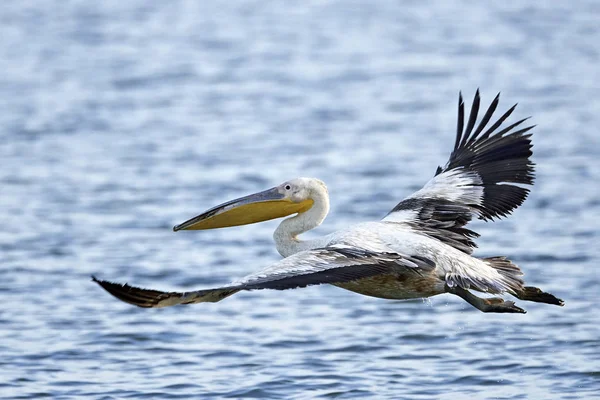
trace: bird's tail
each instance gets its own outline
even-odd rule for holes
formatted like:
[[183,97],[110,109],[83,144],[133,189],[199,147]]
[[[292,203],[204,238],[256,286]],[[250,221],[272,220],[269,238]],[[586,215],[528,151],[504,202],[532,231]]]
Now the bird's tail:
[[218,302],[240,290],[226,287],[220,288],[203,290],[188,292],[166,292],[135,287],[127,284],[121,284],[97,279],[96,277],[92,276],[92,280],[97,283],[110,294],[122,301],[139,307],[148,308],[159,308],[183,304],[190,304],[204,302]]
[[505,257],[491,257],[482,259],[499,272],[503,277],[506,284],[509,288],[509,292],[519,299],[523,300],[563,306],[564,305],[564,301],[549,293],[543,291],[536,287],[528,286],[524,286],[524,282],[522,278],[523,274],[519,267]]
[[516,293],[516,297],[522,300],[537,302],[562,306],[564,305],[564,301],[547,292],[543,292],[540,288],[530,286],[522,287],[522,290]]

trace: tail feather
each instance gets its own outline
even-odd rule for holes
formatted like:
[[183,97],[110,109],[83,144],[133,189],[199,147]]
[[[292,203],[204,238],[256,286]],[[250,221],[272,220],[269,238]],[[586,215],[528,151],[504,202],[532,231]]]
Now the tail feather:
[[516,293],[522,289],[524,284],[522,277],[523,273],[517,265],[513,264],[510,260],[505,257],[491,257],[482,259],[485,261],[492,267],[497,270],[502,277],[505,285],[511,293]]
[[540,288],[528,286],[516,293],[516,297],[522,300],[537,302],[562,306],[564,305],[564,301],[547,292],[543,292]]
[[508,291],[516,297],[521,300],[564,306],[564,301],[547,292],[543,292],[540,288],[529,286],[524,286],[524,282],[522,278],[523,274],[519,267],[505,257],[492,257],[482,259],[486,262],[500,273],[509,289]]

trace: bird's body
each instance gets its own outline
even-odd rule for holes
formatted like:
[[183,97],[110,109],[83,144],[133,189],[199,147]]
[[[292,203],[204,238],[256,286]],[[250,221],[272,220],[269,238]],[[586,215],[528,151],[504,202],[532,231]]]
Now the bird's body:
[[[383,274],[333,285],[365,295],[389,299],[407,299],[428,297],[445,292],[446,276],[453,275],[481,280],[488,292],[499,293],[510,290],[510,285],[498,271],[488,262],[465,253],[417,231],[403,223],[383,221],[363,222],[312,241],[302,242],[298,241],[298,246],[306,252],[314,249],[338,247],[352,249],[362,249],[377,254],[401,254],[414,256],[427,261],[428,265],[421,265],[416,269],[418,273],[411,269],[395,271],[389,274]],[[289,251],[290,246],[279,245],[278,250],[284,257],[299,253]],[[280,238],[276,243],[282,243]]]
[[395,273],[377,275],[334,285],[361,294],[373,297],[398,300],[429,297],[444,293],[444,271],[443,266],[447,265],[448,257],[443,256],[444,250],[452,249],[436,249],[436,243],[432,240],[407,229],[400,224],[381,222],[367,222],[355,226],[333,240],[333,244],[342,243],[349,246],[356,246],[356,242],[360,242],[361,237],[366,238],[371,251],[382,253],[417,254],[430,261],[433,268],[419,267],[419,274],[412,271],[399,271]]
[[476,127],[480,93],[477,93],[465,129],[462,96],[459,100],[459,113],[456,142],[450,159],[423,188],[399,203],[381,221],[365,222],[314,240],[304,241],[298,236],[321,224],[329,210],[329,198],[326,185],[316,178],[299,178],[288,181],[272,189],[225,203],[177,226],[175,230],[216,228],[246,224],[296,214],[282,221],[273,235],[277,249],[284,259],[265,269],[219,288],[182,293],[148,290],[94,279],[109,292],[123,301],[143,307],[161,307],[183,304],[219,301],[241,290],[298,288],[316,284],[329,284],[368,296],[390,299],[424,298],[444,293],[456,294],[483,312],[525,312],[512,302],[497,297],[480,298],[472,294],[470,290],[495,294],[509,293],[518,299],[561,305],[563,301],[537,288],[524,286],[521,269],[504,257],[478,258],[472,255],[477,234],[464,226],[475,216],[486,221],[505,216],[522,203],[529,191],[521,186],[533,184],[533,164],[529,158],[531,154],[530,127],[516,130],[524,119],[500,130],[501,125],[513,111],[513,106],[493,124],[487,125],[498,104],[497,96]]

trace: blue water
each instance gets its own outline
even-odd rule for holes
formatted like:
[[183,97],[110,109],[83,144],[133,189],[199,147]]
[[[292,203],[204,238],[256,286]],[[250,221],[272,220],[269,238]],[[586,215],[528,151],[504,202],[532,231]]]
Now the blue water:
[[[548,2],[369,1],[287,2],[35,1],[0,2],[0,363],[0,396],[7,398],[165,399],[218,398],[561,399],[600,398],[600,232],[600,5],[594,1]],[[355,222],[381,218],[397,201],[421,186],[446,159],[453,144],[458,90],[470,99],[478,86],[486,104],[501,90],[501,109],[519,102],[515,117],[533,116],[537,181],[529,199],[511,218],[491,224],[478,223],[480,256],[507,255],[521,265],[529,282],[566,300],[564,308],[521,302],[528,315],[482,314],[458,298],[446,294],[426,301],[396,302],[364,297],[332,287],[241,293],[219,303],[145,311],[119,302],[90,282],[89,275],[165,290],[184,290],[220,285],[279,259],[270,236],[277,222],[217,231],[172,233],[171,227],[218,203],[266,188],[298,176],[315,176],[327,182],[332,200],[332,213],[315,234],[326,234]]]

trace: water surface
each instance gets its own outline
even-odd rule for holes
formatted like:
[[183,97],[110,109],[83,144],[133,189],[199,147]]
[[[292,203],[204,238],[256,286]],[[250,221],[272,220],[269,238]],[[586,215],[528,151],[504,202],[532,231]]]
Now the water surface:
[[[450,399],[463,398],[600,398],[599,232],[600,190],[600,90],[600,7],[593,1],[508,4],[431,1],[407,2],[185,2],[106,1],[100,2],[1,2],[0,7],[0,295],[0,395],[6,398],[270,398],[293,399],[330,398]],[[507,255],[523,267],[528,281],[566,300],[565,308],[519,302],[529,311],[526,315],[485,315],[454,296],[444,295],[425,301],[396,302],[364,297],[332,287],[314,287],[298,291],[240,293],[220,303],[154,310],[139,309],[116,301],[89,280],[89,275],[167,290],[185,290],[220,285],[279,259],[270,236],[278,222],[211,232],[171,232],[171,227],[222,201],[267,188],[297,176],[315,176],[327,182],[332,200],[332,213],[315,234],[326,234],[353,223],[381,218],[402,198],[420,187],[447,158],[453,141],[458,90],[470,98],[479,86],[486,104],[501,90],[501,109],[519,101],[516,117],[533,116],[537,183],[528,201],[509,219],[491,224],[478,223],[480,256]]]

